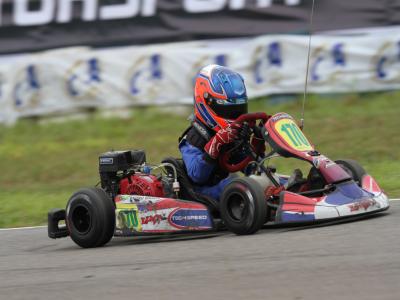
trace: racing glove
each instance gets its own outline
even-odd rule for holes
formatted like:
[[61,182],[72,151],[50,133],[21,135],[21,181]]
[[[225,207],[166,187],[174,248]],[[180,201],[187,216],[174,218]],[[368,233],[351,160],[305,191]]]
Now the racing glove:
[[217,159],[220,153],[222,146],[225,145],[232,143],[235,139],[237,139],[241,129],[242,125],[237,123],[230,123],[227,127],[218,131],[213,138],[211,138],[209,142],[205,145],[204,149],[210,158],[214,160]]

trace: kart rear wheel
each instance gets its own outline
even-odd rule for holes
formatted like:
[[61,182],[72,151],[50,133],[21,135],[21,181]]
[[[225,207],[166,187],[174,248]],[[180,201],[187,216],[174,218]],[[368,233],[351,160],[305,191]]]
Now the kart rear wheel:
[[349,159],[342,159],[340,160],[336,160],[335,163],[336,163],[342,167],[352,178],[360,187],[362,184],[362,177],[368,173],[365,170],[357,161]]
[[236,178],[226,187],[221,197],[220,208],[221,217],[229,231],[239,235],[245,235],[252,234],[258,231],[263,225],[265,223],[267,212],[266,202],[263,190],[259,184],[252,178],[245,177],[243,178]]
[[78,245],[84,248],[100,247],[108,243],[114,234],[115,226],[115,206],[111,198],[106,194],[104,190],[97,188],[84,188],[74,193],[68,202],[66,210],[66,223],[72,240]]

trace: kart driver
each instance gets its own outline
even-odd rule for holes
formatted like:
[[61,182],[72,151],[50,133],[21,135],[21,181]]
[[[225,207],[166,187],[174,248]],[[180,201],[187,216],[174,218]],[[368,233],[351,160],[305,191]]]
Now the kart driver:
[[[243,125],[233,122],[241,115],[248,112],[248,100],[244,80],[240,74],[223,66],[213,65],[208,65],[199,72],[195,80],[194,97],[194,119],[191,126],[181,135],[179,147],[189,177],[192,181],[196,192],[210,197],[218,201],[224,188],[232,179],[228,172],[221,168],[218,161],[222,149],[240,137]],[[257,154],[265,153],[264,141],[253,137],[251,143],[254,149],[258,149]],[[243,158],[232,158],[240,162]]]

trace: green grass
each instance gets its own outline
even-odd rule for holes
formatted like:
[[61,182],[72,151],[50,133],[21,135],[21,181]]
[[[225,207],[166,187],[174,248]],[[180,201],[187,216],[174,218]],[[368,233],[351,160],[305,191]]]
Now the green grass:
[[[165,156],[178,155],[177,139],[188,124],[185,116],[168,112],[155,108],[138,108],[133,111],[130,119],[106,119],[94,114],[85,120],[43,124],[32,120],[21,120],[13,128],[0,127],[0,153],[1,161],[0,184],[0,227],[23,226],[42,224],[46,222],[46,212],[53,207],[64,207],[69,196],[78,188],[98,183],[97,158],[100,153],[113,149],[146,149],[148,161],[157,163]],[[391,197],[400,197],[400,139],[399,135],[400,119],[399,93],[379,93],[366,95],[324,96],[313,96],[309,98],[306,107],[306,116],[305,133],[320,152],[333,159],[342,158],[356,159],[372,174]],[[299,119],[301,100],[274,105],[269,100],[260,99],[251,102],[251,111],[263,111],[270,113],[286,111]],[[281,170],[288,172],[298,164],[297,160],[278,159],[274,164]]]

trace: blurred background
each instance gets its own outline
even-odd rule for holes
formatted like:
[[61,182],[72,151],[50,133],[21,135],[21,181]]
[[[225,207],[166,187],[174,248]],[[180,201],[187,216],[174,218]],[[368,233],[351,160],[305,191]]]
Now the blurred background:
[[[186,119],[192,112],[193,78],[202,66],[212,63],[225,65],[238,71],[244,76],[248,90],[251,111],[263,111],[270,114],[285,111],[300,119],[307,64],[309,32],[313,33],[310,51],[309,93],[305,105],[305,133],[321,152],[333,159],[348,158],[358,160],[376,179],[392,199],[400,196],[400,91],[400,0],[383,1],[379,0],[315,0],[314,25],[309,27],[312,0],[0,0],[0,228],[44,224],[50,207],[64,207],[70,195],[79,187],[95,185],[98,181],[98,155],[112,149],[145,149],[149,162],[158,162],[165,156],[178,156],[177,139],[190,122]],[[280,172],[290,172],[299,162],[288,159],[274,162]]]

